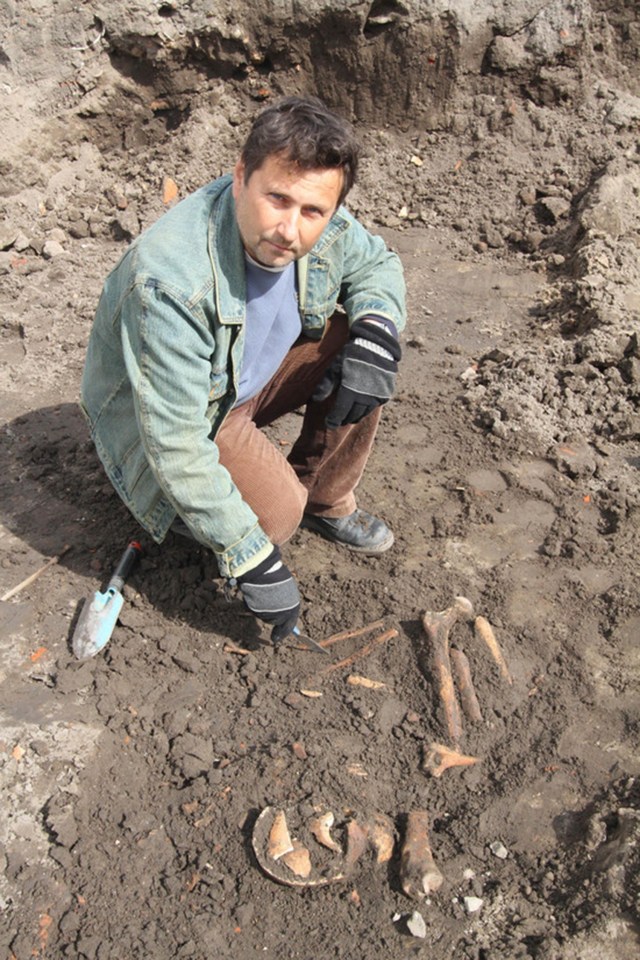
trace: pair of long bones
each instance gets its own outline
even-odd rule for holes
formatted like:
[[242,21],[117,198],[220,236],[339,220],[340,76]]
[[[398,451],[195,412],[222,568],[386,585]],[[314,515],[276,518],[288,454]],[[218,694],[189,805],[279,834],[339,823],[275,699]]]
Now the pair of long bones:
[[448,734],[454,749],[439,743],[432,743],[425,756],[424,768],[434,776],[439,777],[448,768],[454,766],[467,766],[478,762],[478,758],[468,756],[458,752],[463,730],[461,712],[454,683],[454,674],[464,714],[473,722],[481,722],[482,715],[473,683],[468,659],[463,651],[454,647],[450,649],[449,636],[452,628],[457,621],[474,621],[475,634],[486,644],[505,682],[512,684],[512,677],[491,625],[483,616],[474,617],[473,603],[465,597],[458,596],[450,607],[440,612],[426,611],[422,617],[423,628],[430,642],[432,665],[438,684]]
[[[491,625],[483,616],[474,617],[473,603],[465,597],[457,596],[452,606],[441,612],[428,611],[423,614],[422,623],[430,643],[431,662],[437,679],[448,734],[454,748],[440,743],[431,743],[427,749],[423,763],[424,769],[435,777],[439,777],[450,767],[474,765],[480,758],[463,754],[458,750],[463,731],[460,706],[456,694],[456,684],[464,713],[471,722],[481,722],[482,714],[474,688],[468,659],[462,650],[449,645],[449,635],[456,621],[474,621],[475,635],[486,644],[504,680],[512,685],[512,677]],[[409,814],[405,842],[402,850],[400,871],[403,890],[411,898],[420,899],[439,889],[444,879],[434,860],[429,840],[429,816],[426,810],[415,810]]]

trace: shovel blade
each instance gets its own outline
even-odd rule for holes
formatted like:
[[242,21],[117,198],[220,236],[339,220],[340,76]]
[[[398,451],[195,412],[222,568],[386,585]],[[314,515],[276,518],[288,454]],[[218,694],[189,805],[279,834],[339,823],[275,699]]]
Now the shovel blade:
[[105,593],[96,592],[93,598],[85,604],[77,622],[72,641],[73,652],[79,660],[85,660],[94,656],[104,648],[109,641],[111,637],[124,602],[124,598],[120,592],[109,588]]

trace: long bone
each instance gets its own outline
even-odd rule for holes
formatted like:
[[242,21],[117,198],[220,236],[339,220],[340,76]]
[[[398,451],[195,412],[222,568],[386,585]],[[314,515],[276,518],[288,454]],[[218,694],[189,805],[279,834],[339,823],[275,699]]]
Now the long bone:
[[453,681],[449,651],[449,634],[454,624],[460,620],[471,620],[473,616],[473,603],[463,596],[457,596],[453,605],[441,612],[427,611],[422,615],[422,624],[431,645],[432,662],[439,686],[439,692],[443,707],[448,733],[454,744],[458,746],[462,733],[462,726],[460,708],[457,700]]
[[405,838],[401,852],[400,875],[403,891],[410,897],[417,900],[423,899],[438,890],[443,882],[443,876],[435,863],[429,841],[429,816],[427,810],[413,810],[408,814]]

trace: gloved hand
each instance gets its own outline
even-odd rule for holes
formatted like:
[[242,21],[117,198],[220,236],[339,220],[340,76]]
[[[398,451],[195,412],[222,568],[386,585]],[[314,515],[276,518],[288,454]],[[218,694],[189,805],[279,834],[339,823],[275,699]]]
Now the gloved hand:
[[275,545],[270,555],[253,569],[237,578],[237,583],[241,591],[244,603],[248,610],[261,620],[273,625],[271,639],[274,644],[283,640],[292,632],[300,612],[300,597],[296,583],[287,566],[282,562],[279,548]]
[[397,340],[384,324],[372,318],[365,318],[355,322],[351,328],[349,341],[331,364],[312,396],[313,401],[324,401],[337,386],[336,399],[326,421],[328,428],[336,428],[343,425],[357,423],[380,405],[386,403],[393,395],[401,349]]

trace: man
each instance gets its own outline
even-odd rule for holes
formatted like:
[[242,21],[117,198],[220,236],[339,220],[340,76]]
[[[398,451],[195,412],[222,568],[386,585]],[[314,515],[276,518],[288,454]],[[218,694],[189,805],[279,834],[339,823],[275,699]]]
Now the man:
[[[356,507],[354,494],[372,446],[382,406],[392,396],[400,351],[397,337],[405,322],[404,285],[400,263],[379,238],[371,235],[341,206],[356,176],[358,149],[351,127],[315,98],[289,97],[266,109],[255,121],[234,170],[186,198],[135,240],[106,280],[91,333],[82,384],[82,402],[100,458],[113,485],[132,513],[158,543],[171,528],[188,534],[215,552],[221,576],[239,585],[247,609],[272,626],[272,640],[277,643],[293,631],[301,608],[297,586],[279,551],[300,525],[352,549],[376,555],[391,547],[394,536],[383,521]],[[286,460],[259,428],[305,405],[301,432]]]

